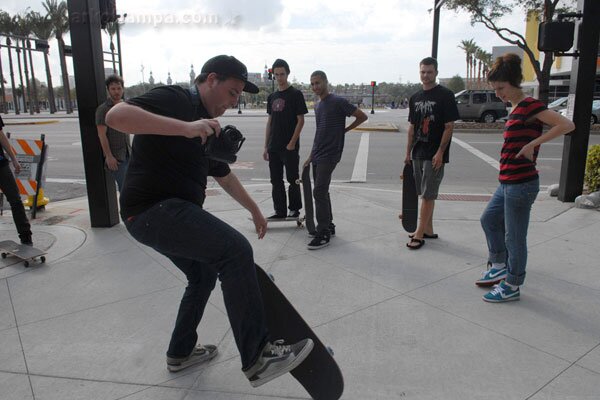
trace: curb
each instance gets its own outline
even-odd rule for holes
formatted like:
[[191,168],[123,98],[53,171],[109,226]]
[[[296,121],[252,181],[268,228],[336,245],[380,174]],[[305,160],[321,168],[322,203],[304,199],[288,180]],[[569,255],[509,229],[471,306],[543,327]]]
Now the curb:
[[5,122],[6,127],[7,126],[12,125],[41,125],[48,124],[57,123],[60,121],[56,120],[50,120],[46,121],[41,121],[21,122]]

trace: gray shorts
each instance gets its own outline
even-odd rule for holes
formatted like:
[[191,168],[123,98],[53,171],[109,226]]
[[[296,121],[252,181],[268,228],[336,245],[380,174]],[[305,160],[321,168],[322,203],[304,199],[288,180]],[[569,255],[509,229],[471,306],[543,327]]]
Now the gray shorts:
[[417,192],[417,194],[427,200],[435,200],[438,196],[439,187],[443,178],[445,163],[437,170],[433,169],[431,160],[424,160],[416,159],[412,161]]

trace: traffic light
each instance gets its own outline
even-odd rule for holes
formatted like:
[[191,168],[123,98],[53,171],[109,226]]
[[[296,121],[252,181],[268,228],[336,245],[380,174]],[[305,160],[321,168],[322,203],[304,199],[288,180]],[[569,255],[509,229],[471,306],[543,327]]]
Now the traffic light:
[[371,84],[369,84],[373,87],[377,86],[376,85],[376,81],[371,81]]
[[273,72],[272,68],[269,68],[268,71],[268,78],[269,80],[273,80]]

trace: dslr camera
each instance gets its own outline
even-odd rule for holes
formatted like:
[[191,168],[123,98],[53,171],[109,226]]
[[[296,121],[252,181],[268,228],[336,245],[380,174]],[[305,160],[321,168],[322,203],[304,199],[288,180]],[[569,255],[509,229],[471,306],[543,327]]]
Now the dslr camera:
[[213,135],[209,136],[205,144],[205,153],[208,158],[218,161],[230,164],[235,163],[237,159],[236,155],[240,149],[245,139],[239,130],[234,125],[227,125],[221,129],[219,136]]

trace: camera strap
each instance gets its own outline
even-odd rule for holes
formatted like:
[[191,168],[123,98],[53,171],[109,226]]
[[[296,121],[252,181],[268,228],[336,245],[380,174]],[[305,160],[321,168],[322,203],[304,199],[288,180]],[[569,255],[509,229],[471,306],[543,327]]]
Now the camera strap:
[[200,116],[200,97],[196,86],[195,84],[190,88],[188,89],[188,93],[189,92],[191,96],[192,104],[193,105],[195,109],[196,119],[202,119],[204,118]]

